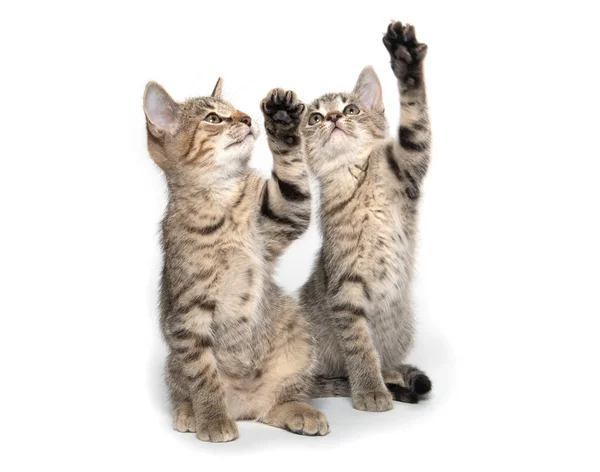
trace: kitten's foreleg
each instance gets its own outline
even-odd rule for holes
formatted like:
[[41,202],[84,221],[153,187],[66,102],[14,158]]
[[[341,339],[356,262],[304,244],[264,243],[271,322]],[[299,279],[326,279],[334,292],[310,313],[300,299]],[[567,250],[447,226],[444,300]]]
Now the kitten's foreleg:
[[398,81],[401,107],[400,122],[397,138],[389,149],[388,158],[390,165],[396,176],[405,185],[407,196],[412,200],[419,198],[421,182],[427,171],[430,159],[430,145],[431,133],[423,68],[423,62],[427,52],[427,45],[417,41],[414,28],[410,25],[403,25],[399,22],[391,22],[383,41],[390,55],[391,67]]
[[298,100],[294,92],[273,88],[261,103],[269,146],[273,155],[274,165],[271,178],[265,184],[262,196],[261,213],[261,226],[266,236],[265,241],[270,254],[275,258],[307,229],[310,221],[311,204],[309,180],[299,127],[305,108],[304,104]]
[[366,310],[367,302],[364,296],[356,295],[356,279],[351,277],[342,278],[341,286],[330,293],[330,311],[334,321],[339,345],[344,357],[350,383],[353,404],[356,409],[366,411],[386,411],[392,409],[392,396],[385,386],[381,372],[381,363],[373,342],[366,316]]
[[[196,436],[203,441],[220,442],[232,441],[238,437],[238,431],[234,420],[228,415],[225,401],[225,397],[212,347],[213,341],[210,331],[210,318],[204,311],[210,311],[211,307],[207,302],[198,299],[187,307],[191,306],[187,312],[180,311],[179,315],[182,320],[188,320],[187,326],[183,323],[168,330],[167,336],[174,358],[174,362],[178,365],[182,380],[186,385],[195,420]],[[175,408],[184,408],[180,402]],[[176,414],[182,414],[180,409]],[[200,323],[203,318],[206,322]]]

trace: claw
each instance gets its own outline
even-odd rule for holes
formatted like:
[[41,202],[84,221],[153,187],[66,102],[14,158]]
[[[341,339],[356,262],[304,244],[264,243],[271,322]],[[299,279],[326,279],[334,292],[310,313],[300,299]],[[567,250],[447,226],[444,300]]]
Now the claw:
[[387,32],[382,39],[384,45],[394,60],[400,61],[406,64],[412,64],[416,62],[420,62],[425,56],[427,52],[427,46],[423,44],[418,43],[416,38],[415,27],[410,24],[403,24],[399,22],[392,21],[388,26]]
[[409,42],[415,39],[415,31],[414,26],[407,24],[403,30],[403,38],[405,42]]
[[267,104],[266,100],[262,100],[261,103],[261,108],[265,113],[269,113],[270,109],[267,105]]
[[391,38],[396,39],[397,37],[397,35],[395,31],[394,30],[395,23],[393,20],[388,27],[388,29],[387,33]]

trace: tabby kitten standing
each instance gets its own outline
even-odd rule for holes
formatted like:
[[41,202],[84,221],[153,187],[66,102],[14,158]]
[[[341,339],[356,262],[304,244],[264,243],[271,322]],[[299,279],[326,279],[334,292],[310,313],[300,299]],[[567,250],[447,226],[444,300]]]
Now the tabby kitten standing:
[[311,384],[315,358],[313,340],[299,305],[273,282],[273,266],[281,252],[308,228],[310,213],[309,185],[298,128],[304,107],[292,93],[274,89],[262,103],[270,146],[275,161],[273,178],[266,180],[249,169],[248,164],[258,129],[249,117],[220,98],[220,79],[211,97],[194,98],[177,104],[159,84],[151,82],[145,87],[144,106],[147,122],[149,154],[166,175],[169,193],[167,210],[162,225],[164,257],[161,300],[161,327],[170,352],[167,359],[166,378],[173,404],[174,428],[183,432],[195,432],[200,440],[217,442],[230,441],[238,437],[236,419],[254,419],[301,434],[323,435],[328,433],[328,424],[323,414],[303,401]]
[[308,164],[319,182],[321,193],[320,212],[323,244],[311,277],[302,289],[301,300],[314,326],[320,361],[317,374],[322,377],[349,376],[353,405],[357,410],[382,411],[392,409],[392,397],[402,401],[417,402],[420,396],[430,391],[431,383],[427,376],[416,368],[402,363],[413,344],[414,324],[411,296],[411,285],[418,205],[421,185],[429,164],[430,132],[423,75],[423,62],[427,49],[426,45],[417,43],[413,26],[393,22],[382,40],[391,55],[391,67],[398,81],[401,99],[401,116],[398,136],[386,140],[386,127],[380,82],[371,67],[364,68],[352,93],[328,93],[310,104],[301,130],[306,138]]

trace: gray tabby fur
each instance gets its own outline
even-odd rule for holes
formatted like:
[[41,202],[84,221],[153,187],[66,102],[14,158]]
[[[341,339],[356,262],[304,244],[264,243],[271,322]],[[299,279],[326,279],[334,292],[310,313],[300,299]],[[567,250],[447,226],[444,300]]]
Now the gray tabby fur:
[[[426,45],[416,42],[413,26],[392,22],[384,38],[384,44],[390,53],[392,69],[398,81],[401,100],[401,116],[398,136],[387,139],[380,83],[374,71],[370,66],[363,70],[353,91],[349,93],[328,93],[312,101],[302,122],[302,133],[306,140],[308,165],[319,183],[321,197],[319,212],[323,243],[311,276],[301,291],[301,300],[316,336],[319,363],[314,395],[344,394],[344,384],[341,380],[335,388],[323,379],[349,376],[353,406],[359,410],[384,411],[392,408],[392,398],[413,402],[430,390],[431,384],[427,376],[416,368],[402,363],[413,346],[415,327],[411,289],[417,231],[417,214],[422,184],[430,159],[430,130],[423,70]],[[350,105],[358,107],[358,114]]]

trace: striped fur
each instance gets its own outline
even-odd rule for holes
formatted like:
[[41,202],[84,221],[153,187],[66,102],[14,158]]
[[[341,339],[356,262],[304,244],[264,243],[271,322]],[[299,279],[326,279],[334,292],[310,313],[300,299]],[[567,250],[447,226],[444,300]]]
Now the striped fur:
[[[427,46],[415,42],[413,27],[393,23],[383,41],[391,54],[392,69],[397,77],[401,98],[401,118],[399,130],[394,138],[387,139],[380,84],[372,68],[364,68],[352,93],[327,94],[314,101],[308,108],[302,129],[307,142],[308,162],[320,185],[321,195],[320,214],[323,244],[312,274],[301,293],[302,303],[314,326],[319,357],[318,378],[349,377],[354,407],[361,410],[382,411],[392,408],[392,398],[413,403],[432,387],[425,373],[402,363],[413,345],[414,329],[411,289],[417,226],[417,212],[422,184],[429,162],[430,131],[423,75],[423,60]],[[313,394],[318,397],[328,390],[317,382]]]
[[[161,287],[161,327],[169,349],[166,372],[166,380],[171,394],[175,430],[195,432],[200,440],[218,442],[229,441],[239,437],[235,419],[253,419],[301,434],[322,435],[328,433],[328,424],[323,414],[303,401],[310,390],[315,362],[314,342],[308,323],[297,301],[283,293],[273,280],[274,265],[281,252],[307,229],[310,215],[310,196],[307,173],[299,136],[294,143],[278,142],[277,133],[268,136],[275,163],[273,177],[266,180],[247,167],[258,130],[249,117],[219,98],[220,82],[215,89],[216,96],[192,99],[182,103],[174,102],[159,85],[151,83],[145,96],[149,152],[165,173],[169,191],[169,200],[162,226],[164,265]],[[294,100],[279,108],[293,115],[300,106]],[[274,100],[271,93],[264,103],[266,111]],[[272,117],[265,111],[266,122]]]

